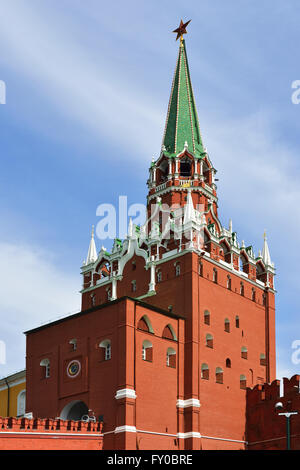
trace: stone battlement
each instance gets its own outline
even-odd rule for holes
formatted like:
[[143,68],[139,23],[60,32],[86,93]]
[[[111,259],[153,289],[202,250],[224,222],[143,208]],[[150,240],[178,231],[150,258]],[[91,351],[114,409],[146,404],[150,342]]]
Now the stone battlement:
[[37,418],[33,419],[25,418],[15,418],[11,417],[5,418],[0,418],[0,450],[42,450],[46,449],[51,450],[102,450],[103,446],[102,422],[97,423],[55,419],[43,419]]
[[280,380],[275,380],[270,384],[266,383],[256,385],[253,389],[247,388],[247,402],[249,406],[253,406],[262,402],[268,402],[279,399],[283,400],[287,399],[290,400],[294,398],[300,397],[299,393],[300,389],[299,385],[300,383],[300,375],[295,375],[290,378],[283,378],[283,392],[282,397],[280,391]]
[[[257,385],[252,389],[247,388],[247,438],[249,450],[284,450],[286,447],[286,418],[281,413],[299,412],[300,408],[300,395],[299,391],[300,375],[294,375],[291,379],[283,378],[283,394],[280,393],[280,380],[274,380],[271,384]],[[300,449],[300,414],[293,415],[291,417],[290,427],[291,445],[291,449]],[[274,405],[281,403],[280,407]]]
[[25,431],[34,432],[45,432],[66,433],[70,432],[71,433],[101,433],[103,422],[87,422],[57,419],[49,419],[51,418],[43,419],[37,418],[33,419],[25,418],[16,418],[12,417],[4,418],[0,418],[0,433],[5,431],[10,432],[20,432],[18,431],[27,432]]

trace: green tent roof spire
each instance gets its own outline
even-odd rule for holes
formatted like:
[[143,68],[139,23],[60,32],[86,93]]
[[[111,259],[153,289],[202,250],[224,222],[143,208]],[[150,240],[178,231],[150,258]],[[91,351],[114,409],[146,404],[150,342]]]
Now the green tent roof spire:
[[191,81],[185,45],[185,41],[181,38],[180,42],[178,58],[174,75],[169,103],[163,142],[168,154],[177,154],[183,150],[186,141],[188,145],[188,150],[196,156],[199,156],[204,153],[204,149],[201,136],[198,117],[196,107]]

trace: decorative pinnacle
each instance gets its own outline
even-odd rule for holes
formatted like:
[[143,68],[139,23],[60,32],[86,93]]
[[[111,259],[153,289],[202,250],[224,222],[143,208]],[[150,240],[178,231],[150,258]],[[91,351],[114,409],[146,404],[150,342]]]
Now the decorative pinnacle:
[[179,37],[181,42],[183,39],[183,34],[187,34],[186,28],[188,24],[189,24],[191,20],[185,23],[183,23],[182,18],[179,27],[172,32],[177,33],[176,41],[177,41]]

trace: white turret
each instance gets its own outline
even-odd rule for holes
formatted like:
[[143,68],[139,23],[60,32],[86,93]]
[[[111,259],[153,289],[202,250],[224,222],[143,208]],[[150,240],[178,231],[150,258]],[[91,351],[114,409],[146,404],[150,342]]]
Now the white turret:
[[189,188],[187,195],[187,202],[184,207],[184,222],[183,220],[184,225],[188,223],[188,222],[195,221],[195,211],[192,198],[191,191]]
[[86,261],[86,265],[90,265],[88,264],[93,263],[97,260],[97,254],[95,242],[94,237],[94,224],[92,227],[92,231],[90,244],[89,246],[88,253]]
[[267,266],[272,266],[272,264],[269,249],[267,241],[266,232],[264,234],[264,242],[262,254],[263,261],[266,267]]
[[128,237],[131,238],[133,237],[133,226],[132,219],[130,216],[129,220],[128,231]]

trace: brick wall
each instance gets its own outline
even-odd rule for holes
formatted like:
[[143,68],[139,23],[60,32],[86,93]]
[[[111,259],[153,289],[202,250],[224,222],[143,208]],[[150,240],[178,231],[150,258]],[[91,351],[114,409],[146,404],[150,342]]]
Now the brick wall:
[[0,450],[101,450],[103,444],[102,423],[88,423],[50,419],[4,418],[0,418]]

